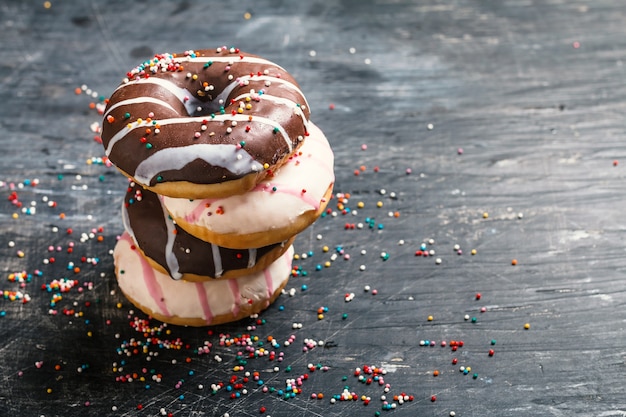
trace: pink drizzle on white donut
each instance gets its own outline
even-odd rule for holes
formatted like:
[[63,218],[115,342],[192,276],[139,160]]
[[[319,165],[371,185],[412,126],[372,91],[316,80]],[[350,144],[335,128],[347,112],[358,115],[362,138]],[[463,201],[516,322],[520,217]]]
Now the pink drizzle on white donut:
[[[161,314],[167,316],[171,315],[168,310],[163,296],[163,292],[156,278],[156,272],[142,256],[137,256],[141,266],[143,275],[143,279],[147,290],[150,296],[158,306]],[[134,248],[134,243],[131,238],[126,232],[121,237],[133,248]],[[132,249],[136,253],[137,253],[137,249]]]
[[206,292],[201,282],[195,282],[196,289],[198,296],[199,302],[202,308],[207,324],[211,323],[213,319],[213,315],[209,304]]
[[292,246],[278,259],[262,272],[233,279],[223,280],[211,280],[204,282],[191,282],[172,279],[167,275],[153,269],[136,248],[129,234],[125,232],[115,246],[114,257],[118,273],[118,283],[123,292],[148,311],[159,314],[164,317],[177,317],[181,319],[198,319],[207,324],[211,324],[216,316],[238,316],[244,308],[255,304],[254,310],[259,311],[261,307],[266,307],[275,291],[288,280],[294,251]]

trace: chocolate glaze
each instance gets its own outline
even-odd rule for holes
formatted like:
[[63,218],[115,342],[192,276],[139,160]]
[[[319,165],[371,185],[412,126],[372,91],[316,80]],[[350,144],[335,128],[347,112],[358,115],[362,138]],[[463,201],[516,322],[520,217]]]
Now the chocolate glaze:
[[258,260],[284,243],[279,243],[255,249],[230,249],[211,244],[194,237],[176,225],[163,208],[158,195],[131,182],[127,191],[122,208],[125,228],[145,255],[160,265],[175,279],[180,279],[182,274],[191,274],[219,278],[228,271],[241,270],[247,270],[256,264]]
[[[262,58],[233,49],[219,48],[215,50],[203,50],[176,55],[163,54],[143,63],[127,73],[127,79],[111,94],[104,116],[102,132],[102,141],[111,162],[144,186],[153,186],[158,183],[183,181],[199,184],[213,184],[238,179],[249,174],[258,173],[284,160],[299,144],[307,134],[307,125],[310,113],[306,100],[295,80],[283,68]],[[228,145],[224,146],[201,146],[197,145]],[[154,155],[170,148],[158,156]]]

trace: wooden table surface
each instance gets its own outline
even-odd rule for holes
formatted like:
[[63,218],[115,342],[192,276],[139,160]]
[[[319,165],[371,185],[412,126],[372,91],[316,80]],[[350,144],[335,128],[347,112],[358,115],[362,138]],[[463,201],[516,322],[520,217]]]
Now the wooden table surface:
[[[4,297],[0,302],[0,414],[28,416],[376,416],[626,416],[626,223],[625,219],[626,9],[620,1],[508,0],[254,1],[220,2],[4,0],[0,6],[0,264]],[[114,90],[127,70],[156,53],[222,46],[235,46],[278,62],[294,75],[307,95],[315,122],[327,133],[336,155],[336,196],[349,195],[343,212],[333,198],[333,213],[322,218],[296,239],[297,264],[303,273],[290,279],[288,291],[258,318],[212,328],[164,327],[135,310],[117,289],[110,252],[123,229],[119,211],[127,180],[114,169],[102,164],[103,149],[95,139],[100,121],[97,105]],[[250,342],[254,357],[241,359],[236,341]],[[289,379],[299,379],[298,394],[288,395]],[[346,391],[355,399],[332,402]],[[435,254],[417,256],[423,245]],[[141,321],[150,332],[129,325]]]

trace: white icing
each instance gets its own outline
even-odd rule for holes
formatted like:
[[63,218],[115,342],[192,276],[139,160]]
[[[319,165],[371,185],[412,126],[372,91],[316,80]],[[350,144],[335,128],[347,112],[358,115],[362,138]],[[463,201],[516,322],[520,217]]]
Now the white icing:
[[248,300],[257,303],[267,303],[271,294],[288,280],[291,269],[291,261],[294,252],[293,247],[263,271],[235,279],[223,280],[212,280],[198,283],[172,280],[169,276],[151,268],[138,251],[131,249],[131,239],[126,232],[115,246],[114,253],[118,282],[123,293],[151,312],[158,313],[167,317],[178,317],[182,319],[194,319],[199,318],[210,324],[212,317],[234,313],[241,308],[249,305]]
[[[271,101],[277,104],[284,105],[290,107],[293,111],[296,114],[301,118],[307,131],[309,122],[306,118],[306,116],[302,110],[303,109],[290,99],[267,94],[262,94],[264,95],[259,96],[261,101]],[[247,93],[237,96],[232,100],[239,101],[248,97],[252,97],[252,93]]]
[[220,249],[218,245],[212,244],[211,245],[212,254],[214,266],[214,277],[217,278],[221,277],[223,273],[222,261],[220,253]]
[[125,84],[121,84],[114,92],[127,87],[138,84],[152,84],[160,86],[164,88],[174,95],[185,107],[188,114],[196,114],[196,108],[205,104],[198,99],[188,90],[178,86],[172,82],[166,79],[154,77],[150,77],[148,78],[141,78]]
[[[165,249],[165,257],[166,261],[171,277],[177,280],[182,278],[182,274],[179,269],[179,265],[178,260],[173,251],[173,248],[176,236],[175,231],[175,226],[173,222],[169,217],[169,214],[166,210],[161,203],[161,208],[163,213],[164,219],[165,224],[167,229],[167,239]],[[140,204],[139,202],[134,204]]]
[[265,81],[269,81],[272,83],[278,83],[284,86],[293,91],[297,92],[303,99],[308,109],[308,103],[304,94],[296,85],[289,81],[281,78],[262,75],[263,76],[253,75],[255,76],[245,75],[238,78],[239,83],[247,81],[245,80],[252,81],[259,81],[257,80]]
[[150,185],[151,180],[161,172],[169,170],[180,170],[195,159],[201,159],[213,166],[223,167],[235,175],[244,175],[254,172],[260,171],[264,168],[260,163],[254,160],[251,155],[242,148],[238,148],[236,145],[222,144],[195,144],[186,146],[173,148],[165,148],[154,153],[149,157],[143,160],[137,167],[133,177],[139,183],[145,185]]
[[[211,231],[217,234],[232,234],[243,235],[262,232],[274,231],[290,226],[297,217],[308,211],[317,210],[329,186],[334,183],[334,174],[333,170],[334,156],[326,137],[314,124],[310,122],[310,134],[298,150],[299,156],[294,157],[281,167],[272,178],[265,179],[249,192],[224,198],[191,200],[163,196],[162,200],[167,210],[174,218]],[[219,206],[221,214],[214,213]],[[278,237],[281,241],[287,237]],[[276,186],[276,191],[271,190]]]
[[257,249],[255,248],[251,248],[249,249],[248,250],[249,254],[248,257],[248,263],[247,267],[250,268],[254,267],[255,263],[256,265],[257,253]]
[[110,107],[108,109],[104,116],[105,119],[113,110],[121,106],[131,105],[136,104],[151,103],[159,105],[165,107],[174,112],[177,112],[170,104],[162,100],[151,97],[147,97],[143,96],[145,97],[140,97],[124,100],[116,103]]
[[231,55],[229,56],[214,56],[192,57],[189,56],[185,57],[177,57],[172,60],[175,62],[196,62],[205,63],[209,61],[215,62],[236,64],[237,63],[252,63],[256,64],[269,65],[277,68],[281,70],[286,72],[284,68],[268,60],[258,57],[254,57],[246,56],[242,59],[237,55]]

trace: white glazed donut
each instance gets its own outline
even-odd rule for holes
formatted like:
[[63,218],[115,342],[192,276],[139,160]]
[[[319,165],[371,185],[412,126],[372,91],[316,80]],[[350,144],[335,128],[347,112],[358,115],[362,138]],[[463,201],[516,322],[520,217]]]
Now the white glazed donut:
[[309,127],[310,135],[304,140],[301,146],[273,176],[264,180],[247,193],[221,198],[192,200],[163,196],[162,200],[165,207],[178,225],[191,234],[208,242],[225,247],[239,249],[264,246],[283,241],[299,233],[315,221],[324,210],[331,196],[335,178],[333,170],[334,156],[327,139],[319,128],[310,122]]
[[131,237],[125,232],[115,246],[114,257],[117,280],[120,288],[124,294],[135,306],[156,319],[172,324],[194,326],[214,325],[238,320],[260,312],[278,297],[288,281],[291,271],[294,251],[292,247],[266,269],[258,273],[232,279],[198,282],[178,281],[154,269],[135,247]]

